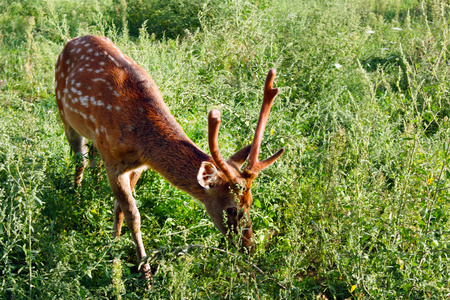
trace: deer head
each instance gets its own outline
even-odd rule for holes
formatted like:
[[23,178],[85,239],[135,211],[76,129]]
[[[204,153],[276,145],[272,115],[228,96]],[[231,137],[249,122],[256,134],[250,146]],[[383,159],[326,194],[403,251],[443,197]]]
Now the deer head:
[[[205,206],[216,227],[232,242],[232,233],[241,233],[243,246],[248,249],[252,249],[253,241],[253,232],[249,213],[252,202],[251,186],[254,180],[258,176],[259,172],[273,163],[284,153],[284,149],[279,150],[276,154],[262,161],[258,159],[263,134],[274,99],[278,93],[279,89],[273,89],[273,83],[276,73],[275,69],[270,69],[265,82],[263,103],[252,144],[241,149],[229,159],[225,161],[220,153],[218,146],[218,133],[221,120],[219,110],[211,110],[208,117],[208,141],[213,162],[207,161],[202,162],[197,178],[200,185],[205,188],[208,196],[216,200],[213,205],[208,205],[208,201],[205,201]],[[248,163],[246,167],[241,169],[248,156]]]

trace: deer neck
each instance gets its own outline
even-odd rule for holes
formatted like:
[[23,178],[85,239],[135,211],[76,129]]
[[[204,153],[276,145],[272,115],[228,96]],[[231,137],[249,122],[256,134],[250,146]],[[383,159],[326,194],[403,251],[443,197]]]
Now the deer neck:
[[144,163],[167,179],[172,185],[186,192],[197,199],[203,202],[206,200],[206,194],[204,188],[199,185],[197,178],[198,171],[203,161],[212,161],[212,158],[199,149],[189,138],[177,122],[163,102],[157,101],[153,107],[147,107],[147,123],[140,126],[139,135],[139,139],[146,142],[142,143],[141,156]]

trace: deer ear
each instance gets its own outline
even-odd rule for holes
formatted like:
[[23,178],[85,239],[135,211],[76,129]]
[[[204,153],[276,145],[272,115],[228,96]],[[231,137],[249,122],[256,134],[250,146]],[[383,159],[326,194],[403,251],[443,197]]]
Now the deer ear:
[[197,176],[198,183],[203,187],[207,189],[209,189],[213,184],[216,180],[217,176],[217,170],[214,164],[210,162],[206,161],[203,161],[199,169]]
[[227,161],[230,164],[234,164],[237,168],[239,170],[247,159],[249,155],[252,145],[248,145],[237,152]]

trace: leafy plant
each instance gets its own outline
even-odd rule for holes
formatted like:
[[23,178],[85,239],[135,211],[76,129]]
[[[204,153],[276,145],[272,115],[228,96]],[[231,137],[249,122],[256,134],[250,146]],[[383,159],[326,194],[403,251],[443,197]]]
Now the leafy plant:
[[[24,1],[0,2],[0,219],[0,298],[109,298],[270,299],[284,298],[361,299],[435,299],[448,298],[450,292],[449,233],[449,145],[448,4],[444,1],[239,1],[93,1]],[[250,255],[239,254],[214,228],[202,207],[189,196],[177,190],[155,173],[148,170],[141,178],[134,193],[142,216],[142,230],[154,277],[151,289],[140,279],[135,262],[133,241],[125,226],[121,239],[111,239],[114,199],[102,169],[87,169],[82,189],[73,189],[74,164],[59,118],[53,92],[54,63],[67,39],[84,34],[106,35],[150,73],[179,123],[198,146],[207,150],[206,113],[214,107],[222,111],[221,148],[225,157],[251,142],[258,115],[265,75],[272,66],[278,71],[275,83],[281,90],[274,103],[263,141],[261,156],[268,156],[281,147],[287,149],[281,160],[261,174],[253,187],[254,200],[251,215],[255,233],[256,251]]]

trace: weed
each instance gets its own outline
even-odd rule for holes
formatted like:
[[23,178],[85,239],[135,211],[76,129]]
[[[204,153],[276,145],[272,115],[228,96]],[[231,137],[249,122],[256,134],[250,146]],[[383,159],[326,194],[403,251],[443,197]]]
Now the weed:
[[[283,299],[366,299],[442,299],[450,297],[449,231],[450,204],[449,183],[449,44],[448,19],[450,10],[447,1],[344,0],[332,1],[198,1],[80,1],[26,0],[0,3],[0,238],[0,298],[70,298]],[[227,141],[219,146],[225,157],[251,142],[262,97],[262,82],[270,67],[279,70],[275,84],[281,91],[273,106],[261,148],[261,160],[283,146],[287,153],[254,182],[252,218],[256,248],[252,255],[239,254],[213,227],[201,205],[149,170],[139,180],[135,193],[142,217],[142,231],[154,275],[152,289],[148,289],[137,273],[133,242],[125,226],[122,238],[112,240],[114,198],[102,171],[85,172],[82,189],[73,190],[74,165],[54,101],[53,81],[55,60],[68,39],[86,33],[107,35],[127,54],[146,69],[158,85],[169,107],[190,138],[203,149],[207,149],[207,112],[214,107],[222,110],[221,136]]]

